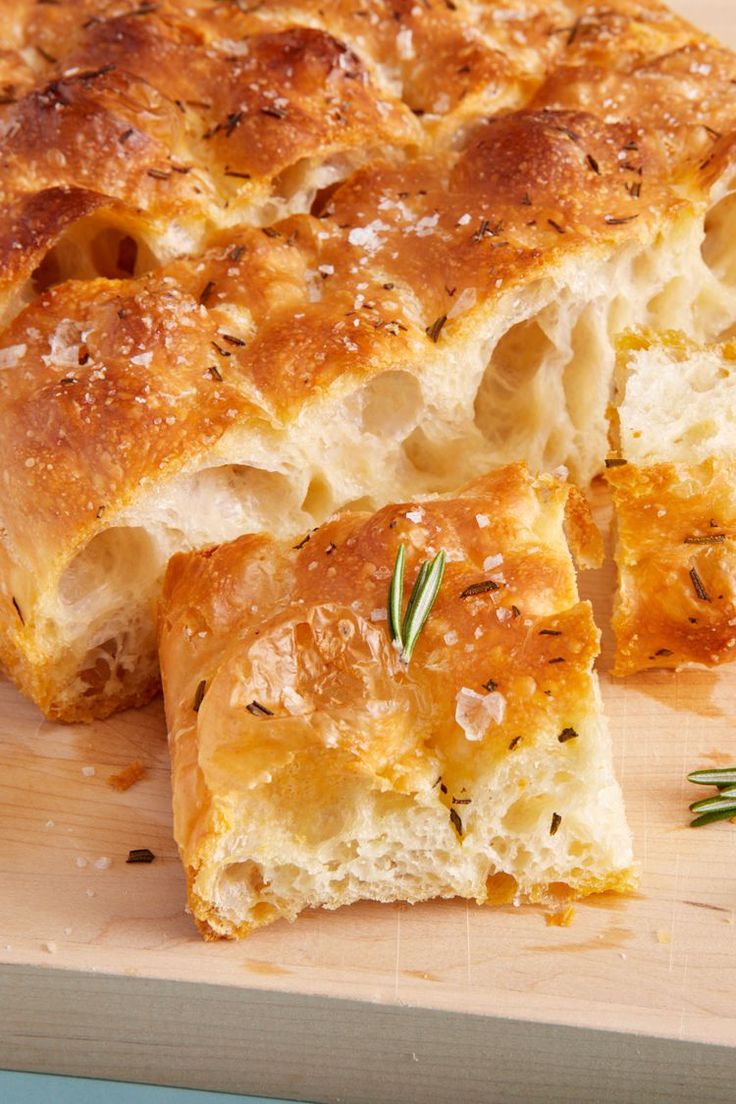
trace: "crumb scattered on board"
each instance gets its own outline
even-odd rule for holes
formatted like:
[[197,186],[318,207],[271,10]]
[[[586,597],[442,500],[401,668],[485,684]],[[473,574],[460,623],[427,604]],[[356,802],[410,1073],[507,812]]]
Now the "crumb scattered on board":
[[545,915],[546,922],[547,926],[564,927],[570,927],[575,917],[575,910],[574,906],[570,905],[563,909],[553,913],[549,913]]
[[147,768],[139,761],[135,760],[118,772],[107,777],[107,783],[110,787],[119,792],[123,792],[127,790],[146,776],[147,772]]
[[671,944],[672,939],[671,932],[666,930],[661,929],[656,932],[656,936],[658,943],[665,945]]

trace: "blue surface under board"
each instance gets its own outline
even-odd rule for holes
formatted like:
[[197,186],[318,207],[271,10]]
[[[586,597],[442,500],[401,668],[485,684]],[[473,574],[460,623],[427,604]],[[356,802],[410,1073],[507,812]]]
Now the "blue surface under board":
[[128,1083],[0,1071],[0,1101],[4,1104],[102,1104],[162,1104],[267,1104],[286,1104],[286,1102],[253,1097]]

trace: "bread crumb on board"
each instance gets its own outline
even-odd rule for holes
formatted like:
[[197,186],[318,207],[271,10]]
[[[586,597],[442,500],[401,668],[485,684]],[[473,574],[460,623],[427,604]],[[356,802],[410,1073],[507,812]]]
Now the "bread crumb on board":
[[672,936],[670,931],[661,929],[656,932],[656,937],[659,944],[665,945],[669,945],[672,941]]
[[569,905],[565,908],[552,913],[545,914],[545,918],[547,926],[562,927],[569,927],[573,922],[576,910],[573,905]]
[[147,769],[139,760],[135,760],[118,772],[107,777],[107,783],[111,788],[119,792],[124,792],[143,779],[147,773]]

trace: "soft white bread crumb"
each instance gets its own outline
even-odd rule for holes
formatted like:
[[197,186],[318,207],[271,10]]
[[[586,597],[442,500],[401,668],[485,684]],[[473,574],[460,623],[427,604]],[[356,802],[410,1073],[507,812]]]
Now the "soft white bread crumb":
[[736,522],[736,342],[701,347],[680,333],[627,335],[622,344],[618,376],[618,447],[623,464],[612,466],[607,473],[613,496],[616,520],[618,583],[613,622],[616,639],[615,674],[626,675],[652,668],[713,667],[736,657],[736,561],[733,538]]
[[699,346],[673,334],[669,341],[657,340],[628,354],[619,376],[620,396],[618,406],[621,456],[641,466],[657,463],[698,463],[710,457],[729,457],[736,454],[736,347],[732,344]]

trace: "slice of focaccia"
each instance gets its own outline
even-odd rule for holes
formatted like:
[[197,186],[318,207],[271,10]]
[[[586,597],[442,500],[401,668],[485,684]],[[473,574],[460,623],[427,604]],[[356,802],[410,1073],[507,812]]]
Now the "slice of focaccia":
[[[577,492],[554,477],[532,478],[519,464],[479,479],[453,497],[434,497],[369,512],[340,514],[293,545],[260,534],[215,548],[172,558],[166,577],[160,623],[160,647],[172,760],[176,836],[188,879],[190,908],[205,938],[235,937],[313,905],[333,909],[360,899],[413,901],[458,895],[479,901],[542,901],[564,893],[576,896],[633,885],[631,846],[593,666],[600,640],[588,603],[581,602],[563,525],[582,559],[596,560],[601,541]],[[406,600],[421,563],[444,549],[448,564],[439,593],[408,666],[392,643],[386,612],[390,582],[400,545],[406,549]]]
[[613,492],[618,532],[616,554],[619,583],[613,622],[617,643],[615,674],[625,675],[649,668],[675,668],[716,665],[736,657],[736,342],[699,347],[680,334],[672,333],[659,338],[652,335],[631,336],[622,343],[618,373],[618,404],[616,414],[618,454],[606,473]]

